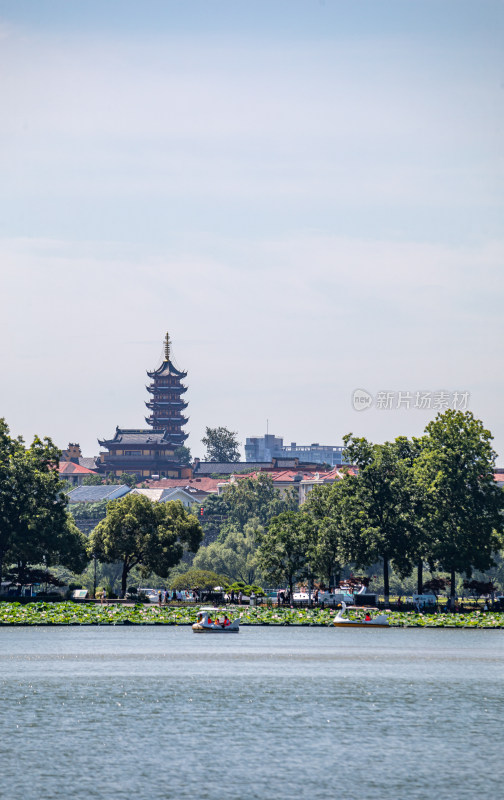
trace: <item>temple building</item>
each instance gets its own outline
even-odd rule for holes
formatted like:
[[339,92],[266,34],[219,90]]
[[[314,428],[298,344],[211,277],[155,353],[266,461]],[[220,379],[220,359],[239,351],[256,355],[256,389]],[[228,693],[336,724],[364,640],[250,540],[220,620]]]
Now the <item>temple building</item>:
[[174,366],[170,358],[171,342],[167,332],[164,343],[164,359],[158,370],[146,373],[152,382],[146,388],[152,396],[145,406],[152,412],[145,420],[151,427],[147,429],[124,429],[117,427],[113,439],[98,440],[100,445],[109,452],[100,452],[99,473],[119,475],[124,473],[135,474],[140,478],[165,477],[175,478],[190,477],[191,468],[181,465],[176,449],[182,446],[188,435],[182,429],[189,419],[182,414],[187,405],[182,396],[188,389],[180,382],[188,374],[179,370]]

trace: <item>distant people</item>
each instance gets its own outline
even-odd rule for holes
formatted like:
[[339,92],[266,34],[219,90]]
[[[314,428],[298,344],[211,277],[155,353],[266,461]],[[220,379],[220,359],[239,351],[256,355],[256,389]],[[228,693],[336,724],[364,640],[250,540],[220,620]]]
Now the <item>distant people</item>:
[[182,596],[182,592],[181,591],[177,591],[177,602],[181,602],[183,598]]
[[231,596],[231,604],[234,604],[235,602],[235,592],[233,589],[231,592],[230,598]]
[[314,600],[315,604],[318,604],[319,592],[318,588],[317,590],[316,588],[314,595]]
[[107,604],[107,593],[106,589],[103,589],[102,592],[102,596],[101,600],[102,604]]
[[163,594],[161,590],[159,590],[158,593],[158,605],[160,608],[162,604]]
[[277,605],[280,606],[283,604],[283,598],[284,596],[283,591],[279,591],[277,594]]
[[243,594],[241,590],[240,590],[238,594],[238,604],[240,605],[242,604]]
[[172,592],[172,601],[176,601],[177,599],[177,593],[175,589]]

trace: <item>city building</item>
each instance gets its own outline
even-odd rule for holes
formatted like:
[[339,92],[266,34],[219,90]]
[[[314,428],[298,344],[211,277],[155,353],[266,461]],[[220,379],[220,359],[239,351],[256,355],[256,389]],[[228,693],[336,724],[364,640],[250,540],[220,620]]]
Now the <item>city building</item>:
[[270,433],[263,436],[250,437],[246,439],[245,449],[246,461],[251,462],[270,461],[274,458],[298,458],[301,463],[327,464],[332,467],[347,463],[343,457],[343,446],[322,445],[318,443],[313,443],[309,445],[297,445],[296,441],[288,445],[284,445],[282,437],[277,437]]
[[125,429],[117,427],[114,436],[109,439],[98,440],[100,445],[107,450],[100,453],[99,470],[102,474],[112,474],[118,476],[124,473],[135,474],[138,478],[163,477],[179,478],[191,475],[191,469],[181,465],[176,450],[187,440],[187,435],[182,429],[188,420],[182,413],[188,404],[181,398],[187,388],[180,382],[188,374],[179,370],[173,364],[170,357],[171,344],[168,332],[164,340],[165,357],[159,368],[146,374],[152,380],[147,390],[153,397],[145,404],[152,413],[145,420],[151,427],[147,429]]
[[92,470],[73,462],[67,461],[60,461],[58,466],[59,478],[75,486],[81,486],[85,477],[97,474],[95,470]]

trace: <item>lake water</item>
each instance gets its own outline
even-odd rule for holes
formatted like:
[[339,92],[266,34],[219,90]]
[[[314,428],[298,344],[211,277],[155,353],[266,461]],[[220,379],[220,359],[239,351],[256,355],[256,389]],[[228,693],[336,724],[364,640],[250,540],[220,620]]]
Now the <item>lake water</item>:
[[373,800],[466,800],[479,796],[502,797],[502,749],[504,632],[475,630],[357,629],[244,627],[237,636],[195,636],[189,627],[24,627],[0,629],[1,766],[0,790],[3,797],[43,800],[85,800],[95,798],[244,800],[298,798],[369,798]]

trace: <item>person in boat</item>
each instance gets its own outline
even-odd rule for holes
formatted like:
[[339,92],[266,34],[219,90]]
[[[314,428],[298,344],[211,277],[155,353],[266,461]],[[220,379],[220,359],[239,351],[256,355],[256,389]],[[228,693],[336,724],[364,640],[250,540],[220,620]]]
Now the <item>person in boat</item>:
[[223,626],[224,627],[226,627],[230,625],[231,624],[229,619],[226,614],[224,617]]
[[370,619],[372,619],[369,611],[367,611],[365,617],[365,621],[367,622],[372,620]]

